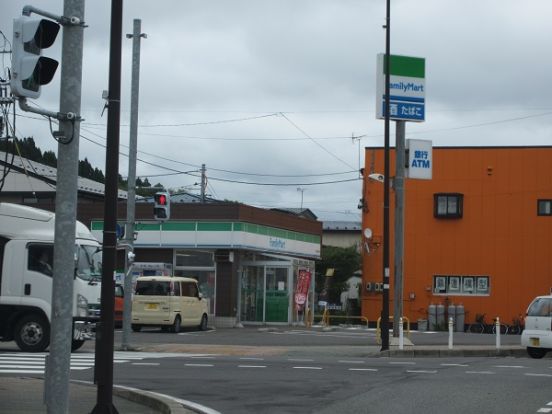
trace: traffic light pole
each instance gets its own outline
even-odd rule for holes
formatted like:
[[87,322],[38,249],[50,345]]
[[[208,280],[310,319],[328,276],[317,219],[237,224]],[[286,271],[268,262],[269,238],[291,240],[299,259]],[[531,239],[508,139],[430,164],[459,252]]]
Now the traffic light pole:
[[[69,379],[71,352],[71,344],[73,336],[72,312],[73,298],[75,237],[78,182],[78,160],[80,128],[80,117],[76,116],[60,118],[60,133],[58,137],[58,157],[56,191],[56,212],[54,246],[54,276],[52,280],[52,304],[50,352],[46,369],[45,388],[45,396],[48,414],[64,414],[69,412]],[[62,61],[60,95],[60,113],[80,114],[81,106],[82,65],[83,47],[83,25],[70,25],[63,26]],[[64,0],[64,16],[72,16],[82,22],[84,18],[84,0]],[[24,98],[20,99],[20,106],[26,103]]]
[[114,272],[116,263],[117,243],[116,233],[118,181],[120,109],[121,81],[122,18],[123,12],[123,0],[112,0],[111,9],[109,84],[106,159],[105,202],[104,208],[103,255],[101,298],[101,324],[98,334],[96,349],[95,377],[97,382],[97,402],[91,414],[109,414],[118,413],[113,404],[113,363],[114,341]]
[[[140,45],[142,37],[146,38],[145,34],[141,33],[141,20],[134,18],[133,25],[133,34],[127,34],[127,38],[133,38],[132,72],[131,89],[130,137],[129,148],[128,184],[127,213],[127,223],[125,231],[126,239],[129,253],[133,251],[135,222],[136,176],[137,148],[138,109],[139,95],[140,53]],[[132,283],[132,264],[127,254],[125,258],[124,300],[123,313],[123,327],[121,348],[124,350],[130,350],[131,312],[132,303],[131,299]]]

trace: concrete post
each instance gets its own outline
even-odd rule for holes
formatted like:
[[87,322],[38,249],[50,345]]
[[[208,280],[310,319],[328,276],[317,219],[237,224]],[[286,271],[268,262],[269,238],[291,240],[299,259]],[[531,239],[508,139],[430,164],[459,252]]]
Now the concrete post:
[[130,341],[131,323],[131,312],[132,304],[131,300],[132,288],[132,264],[128,258],[128,253],[133,251],[135,224],[136,175],[137,149],[138,110],[139,94],[140,51],[141,37],[147,38],[145,34],[141,33],[141,20],[134,18],[133,25],[133,34],[127,34],[126,37],[133,39],[132,71],[131,90],[131,103],[130,126],[128,178],[127,219],[125,232],[125,236],[128,247],[125,262],[124,298],[123,317],[122,349],[127,350],[131,349]]
[[398,323],[399,317],[403,316],[403,272],[404,266],[403,262],[404,256],[404,187],[405,165],[405,121],[396,121],[396,159],[394,184],[395,194],[394,240],[394,311],[393,336],[397,336],[398,332],[396,327]]
[[[64,25],[63,30],[60,97],[60,112],[65,113],[72,112],[78,115],[75,119],[60,121],[60,131],[63,136],[59,138],[56,190],[56,212],[54,246],[54,274],[52,280],[52,299],[50,348],[45,381],[45,396],[48,414],[63,414],[69,412],[69,379],[73,325],[72,320],[74,271],[75,235],[77,202],[80,123],[82,71],[83,39],[83,25]],[[76,17],[84,22],[84,0],[65,0],[63,16]]]
[[449,334],[448,341],[448,349],[453,349],[453,332],[454,322],[452,317],[450,317],[448,323],[448,330]]

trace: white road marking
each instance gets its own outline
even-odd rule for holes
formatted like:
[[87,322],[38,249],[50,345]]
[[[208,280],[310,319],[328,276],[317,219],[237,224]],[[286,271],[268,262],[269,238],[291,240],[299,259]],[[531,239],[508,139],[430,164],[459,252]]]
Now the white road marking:
[[215,365],[211,364],[194,364],[188,363],[184,365],[188,367],[212,367]]
[[378,370],[379,369],[371,368],[350,368],[347,370],[352,371],[366,371],[377,372]]
[[417,363],[415,362],[404,362],[390,361],[389,364],[396,365],[414,365]]
[[526,368],[525,366],[513,365],[494,365],[494,367],[499,368],[510,368],[519,369]]
[[262,365],[238,365],[238,368],[265,368],[268,366]]
[[241,357],[238,359],[242,360],[246,360],[259,361],[263,361],[264,359],[265,358],[255,357]]
[[526,373],[523,375],[527,376],[540,377],[552,377],[552,374],[548,374],[532,373]]
[[130,364],[132,365],[143,366],[159,366],[160,364],[161,363],[156,363],[138,362],[134,362]]
[[312,367],[300,366],[294,366],[293,369],[299,369],[316,370],[321,370],[323,369],[322,367],[318,367],[310,366]]
[[315,359],[311,359],[303,358],[305,359],[297,358],[288,358],[288,361],[293,362],[313,362],[314,360]]
[[495,374],[494,372],[490,371],[465,371],[466,374],[476,374],[491,375]]
[[548,413],[552,412],[552,408],[540,408],[540,409],[536,411],[539,413]]
[[0,370],[0,373],[13,374],[13,373],[18,374],[44,374],[44,370],[21,370],[7,369],[5,370]]
[[339,360],[338,363],[353,364],[364,364],[365,362],[366,361],[358,360]]
[[442,363],[441,366],[458,367],[465,367],[470,366],[466,364],[452,363]]
[[438,372],[435,370],[406,370],[407,373],[422,373],[431,374],[435,374]]

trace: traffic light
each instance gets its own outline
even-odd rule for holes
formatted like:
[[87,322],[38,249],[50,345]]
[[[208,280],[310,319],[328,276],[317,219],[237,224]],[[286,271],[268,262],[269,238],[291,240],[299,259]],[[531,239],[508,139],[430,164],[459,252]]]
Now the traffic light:
[[39,98],[41,86],[47,84],[52,80],[58,66],[58,61],[47,57],[41,56],[42,49],[52,46],[60,29],[60,25],[48,19],[32,19],[27,16],[22,16],[13,20],[13,51],[11,77],[11,89],[13,94],[20,97]]
[[157,192],[154,196],[154,219],[161,221],[167,221],[170,217],[170,194],[167,192]]

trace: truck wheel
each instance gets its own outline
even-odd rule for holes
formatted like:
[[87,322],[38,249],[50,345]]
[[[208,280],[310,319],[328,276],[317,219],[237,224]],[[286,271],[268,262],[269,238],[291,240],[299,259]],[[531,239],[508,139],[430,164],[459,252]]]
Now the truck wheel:
[[200,325],[198,327],[200,331],[206,331],[208,327],[208,318],[206,314],[203,314]]
[[173,333],[179,333],[181,328],[181,319],[179,315],[178,314],[175,318],[174,322],[171,329]]
[[14,336],[15,341],[20,349],[25,352],[42,352],[48,347],[50,338],[50,327],[48,321],[41,316],[36,314],[30,314],[22,317],[15,325]]
[[71,347],[71,351],[73,352],[81,348],[83,345],[85,341],[86,340],[77,340],[73,339],[72,342]]
[[132,331],[136,332],[140,332],[142,328],[142,326],[138,324],[132,324],[131,327]]
[[527,347],[527,351],[530,357],[537,359],[541,359],[542,358],[546,355],[547,351],[546,349],[540,348]]

